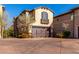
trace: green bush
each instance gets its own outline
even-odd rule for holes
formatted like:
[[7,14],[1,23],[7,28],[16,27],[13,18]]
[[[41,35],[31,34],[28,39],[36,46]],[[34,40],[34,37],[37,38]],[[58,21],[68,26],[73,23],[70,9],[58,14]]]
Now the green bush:
[[32,37],[27,33],[23,33],[19,35],[18,34],[18,38],[27,38]]
[[13,26],[9,27],[8,29],[4,29],[3,32],[3,38],[14,37],[14,35]]
[[56,36],[58,38],[63,38],[63,33],[61,32],[62,33],[57,33]]
[[60,33],[57,33],[56,36],[58,38],[68,38],[70,35],[70,31],[66,31],[66,30]]
[[68,38],[70,35],[70,31],[63,31],[64,38]]

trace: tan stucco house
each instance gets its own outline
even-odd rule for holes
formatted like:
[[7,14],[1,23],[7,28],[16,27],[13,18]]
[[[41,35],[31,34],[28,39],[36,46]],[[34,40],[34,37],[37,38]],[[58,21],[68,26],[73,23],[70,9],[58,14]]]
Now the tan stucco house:
[[51,25],[53,22],[53,11],[52,11],[49,9],[45,7],[39,7],[37,8],[36,8],[32,10],[24,10],[21,14],[14,18],[14,33],[16,37],[19,35],[21,35],[23,33],[27,33],[28,31],[28,34],[32,37],[50,37],[52,34]]
[[56,34],[61,32],[65,30],[67,30],[71,32],[71,33],[70,37],[75,38],[79,38],[79,7],[75,7],[77,8],[72,9],[69,11],[60,15],[54,17],[53,26],[53,30],[54,32],[52,33]]

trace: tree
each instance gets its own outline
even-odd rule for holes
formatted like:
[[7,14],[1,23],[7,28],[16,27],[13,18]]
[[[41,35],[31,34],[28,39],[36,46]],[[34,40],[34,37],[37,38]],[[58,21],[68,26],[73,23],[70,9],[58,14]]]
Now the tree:
[[3,37],[5,38],[10,37],[14,37],[14,33],[13,26],[10,26],[9,28],[3,31]]

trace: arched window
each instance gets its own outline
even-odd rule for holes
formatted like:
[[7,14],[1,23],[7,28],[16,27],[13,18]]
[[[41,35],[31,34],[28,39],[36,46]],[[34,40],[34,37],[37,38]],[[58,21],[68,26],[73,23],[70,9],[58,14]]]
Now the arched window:
[[48,20],[48,13],[46,12],[42,12],[41,14],[42,18],[40,19],[44,20]]

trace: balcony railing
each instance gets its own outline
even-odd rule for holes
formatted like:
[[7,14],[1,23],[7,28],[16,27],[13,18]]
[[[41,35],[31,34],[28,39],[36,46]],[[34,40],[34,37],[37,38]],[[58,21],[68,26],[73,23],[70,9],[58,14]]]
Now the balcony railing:
[[42,19],[41,20],[41,24],[48,24],[49,23],[49,19],[46,20]]

